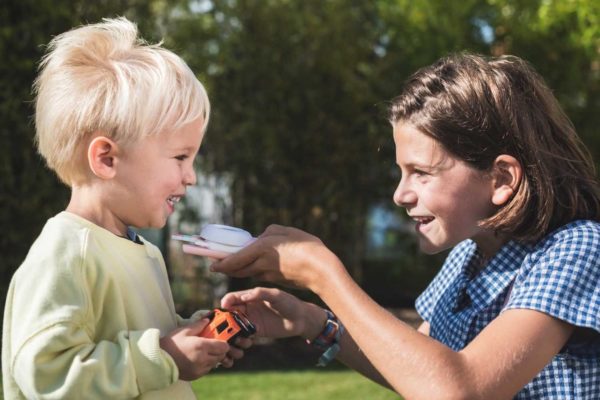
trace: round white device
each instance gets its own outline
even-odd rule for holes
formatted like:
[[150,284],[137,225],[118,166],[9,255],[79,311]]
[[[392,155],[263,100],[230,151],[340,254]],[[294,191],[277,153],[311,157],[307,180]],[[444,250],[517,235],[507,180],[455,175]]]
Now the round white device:
[[240,228],[216,224],[209,224],[204,226],[200,233],[200,238],[208,242],[212,242],[214,244],[219,244],[234,247],[242,247],[249,243],[253,238],[250,233]]

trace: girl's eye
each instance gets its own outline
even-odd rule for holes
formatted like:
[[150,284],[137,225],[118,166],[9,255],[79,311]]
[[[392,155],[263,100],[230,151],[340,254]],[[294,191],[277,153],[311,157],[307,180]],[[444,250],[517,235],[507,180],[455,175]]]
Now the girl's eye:
[[180,161],[183,161],[187,159],[189,157],[186,155],[178,155],[180,156],[176,156],[175,158]]

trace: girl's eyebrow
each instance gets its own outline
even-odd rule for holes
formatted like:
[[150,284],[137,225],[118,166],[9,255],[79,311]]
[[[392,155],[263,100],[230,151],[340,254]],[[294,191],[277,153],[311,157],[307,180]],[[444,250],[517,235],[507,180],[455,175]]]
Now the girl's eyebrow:
[[[405,168],[421,170],[433,173],[446,170],[451,168],[455,164],[452,162],[447,162],[449,159],[444,157],[432,163],[411,162],[403,164]],[[398,164],[397,162],[398,167],[402,167]]]
[[[416,162],[409,162],[402,165],[404,166],[411,169],[433,169],[436,167],[429,164],[422,163]],[[397,163],[398,167],[401,167],[401,165]]]

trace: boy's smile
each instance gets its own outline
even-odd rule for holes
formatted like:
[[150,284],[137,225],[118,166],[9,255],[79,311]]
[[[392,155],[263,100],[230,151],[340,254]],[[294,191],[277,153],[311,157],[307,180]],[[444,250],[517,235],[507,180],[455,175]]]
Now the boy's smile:
[[125,235],[128,226],[143,228],[163,228],[167,219],[174,211],[176,205],[185,195],[187,186],[196,184],[196,176],[193,165],[195,157],[199,150],[203,135],[203,119],[199,118],[177,130],[143,138],[130,145],[119,145],[108,139],[101,137],[102,154],[96,164],[101,164],[102,175],[87,185],[74,186],[71,202],[67,210],[79,215],[119,235]]
[[173,213],[175,206],[185,194],[187,186],[196,184],[196,176],[193,166],[194,159],[200,147],[202,136],[203,119],[199,119],[184,126],[177,131],[150,137],[143,139],[126,150],[115,178],[115,184],[121,185],[122,203],[116,205],[127,226],[161,228],[166,223],[166,219]]
[[484,247],[495,246],[494,233],[480,229],[478,221],[491,216],[496,209],[492,202],[493,186],[491,178],[486,174],[453,157],[436,141],[408,124],[399,123],[394,126],[394,139],[396,146],[396,160],[402,174],[401,180],[394,194],[394,201],[398,205],[406,208],[408,214],[416,223],[416,229],[421,250],[430,255],[452,247],[465,239],[472,238]]

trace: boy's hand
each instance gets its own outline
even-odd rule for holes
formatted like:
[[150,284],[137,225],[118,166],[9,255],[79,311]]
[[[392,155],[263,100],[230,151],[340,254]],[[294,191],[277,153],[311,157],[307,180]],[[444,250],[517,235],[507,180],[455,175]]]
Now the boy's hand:
[[237,351],[232,354],[228,361],[226,358],[229,351],[230,353],[230,347],[226,342],[218,340],[205,338],[199,336],[200,333],[210,321],[205,318],[181,328],[176,329],[160,339],[160,347],[170,355],[174,360],[179,370],[179,375],[180,379],[188,381],[196,379],[206,374],[222,362],[233,365],[233,358],[237,358],[241,357]]

